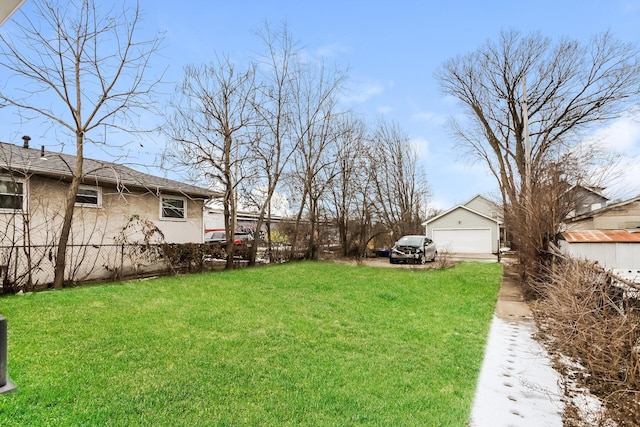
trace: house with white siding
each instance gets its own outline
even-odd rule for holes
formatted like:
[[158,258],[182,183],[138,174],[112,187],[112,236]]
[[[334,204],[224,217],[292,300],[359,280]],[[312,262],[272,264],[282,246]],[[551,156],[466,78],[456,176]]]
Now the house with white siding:
[[[83,180],[77,195],[69,244],[70,248],[68,274],[73,275],[84,269],[82,276],[95,279],[113,273],[114,269],[128,268],[126,265],[112,265],[109,259],[94,261],[92,265],[81,267],[88,249],[149,240],[149,233],[153,232],[153,241],[168,243],[203,243],[203,208],[206,201],[214,195],[210,190],[141,172],[120,164],[85,158],[83,166]],[[24,270],[29,268],[32,281],[46,282],[49,278],[64,213],[65,201],[76,159],[71,155],[30,148],[26,137],[23,145],[0,143],[0,270],[4,283],[18,281],[25,277]]]

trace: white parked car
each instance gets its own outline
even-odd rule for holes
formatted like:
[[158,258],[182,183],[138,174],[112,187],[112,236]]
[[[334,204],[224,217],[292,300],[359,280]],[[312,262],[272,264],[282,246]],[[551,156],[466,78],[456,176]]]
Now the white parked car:
[[409,263],[418,263],[423,264],[428,261],[434,261],[437,254],[436,245],[430,238],[420,235],[407,235],[399,239],[392,248],[389,256],[390,262],[393,264],[402,262]]

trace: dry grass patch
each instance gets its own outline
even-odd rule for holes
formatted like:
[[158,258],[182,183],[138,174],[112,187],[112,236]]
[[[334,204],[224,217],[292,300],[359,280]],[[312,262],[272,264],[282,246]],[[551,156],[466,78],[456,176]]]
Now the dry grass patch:
[[532,305],[541,326],[541,335],[555,354],[565,356],[583,368],[582,372],[575,371],[572,367],[560,363],[562,370],[590,390],[604,401],[611,417],[623,425],[640,425],[640,318],[638,310],[638,290],[621,283],[600,267],[584,261],[568,260],[556,265],[536,287],[536,291],[542,297]]

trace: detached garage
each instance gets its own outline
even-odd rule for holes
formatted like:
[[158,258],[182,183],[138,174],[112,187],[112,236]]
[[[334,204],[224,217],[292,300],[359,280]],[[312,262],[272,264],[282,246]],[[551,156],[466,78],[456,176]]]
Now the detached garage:
[[587,230],[563,232],[559,243],[563,253],[572,257],[589,260],[597,263],[624,278],[640,283],[640,228],[629,229]]
[[484,253],[489,254],[498,252],[499,230],[499,224],[497,220],[462,205],[459,205],[423,223],[426,228],[426,235],[434,241],[439,251],[445,251],[451,253]]

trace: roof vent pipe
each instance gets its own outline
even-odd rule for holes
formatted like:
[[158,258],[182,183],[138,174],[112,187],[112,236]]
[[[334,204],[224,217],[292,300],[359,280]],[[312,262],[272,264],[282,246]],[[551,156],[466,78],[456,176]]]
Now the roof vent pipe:
[[23,148],[29,148],[29,142],[31,139],[32,138],[27,135],[25,135],[22,137],[23,141]]

